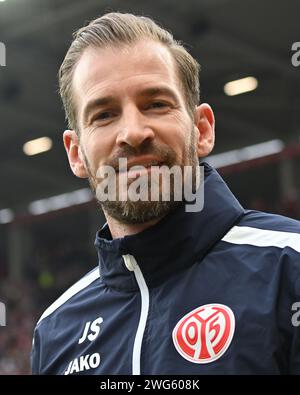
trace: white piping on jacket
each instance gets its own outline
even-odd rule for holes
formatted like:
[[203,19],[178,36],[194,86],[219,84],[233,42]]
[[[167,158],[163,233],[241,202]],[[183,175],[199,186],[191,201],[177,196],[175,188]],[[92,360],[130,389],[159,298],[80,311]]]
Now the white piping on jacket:
[[289,247],[293,249],[298,252],[300,252],[300,235],[296,233],[281,231],[268,230],[245,226],[234,226],[222,239],[222,241],[235,244],[246,244],[253,245],[259,247],[267,247],[272,246],[282,248]]
[[132,363],[132,375],[141,375],[141,352],[142,342],[147,320],[149,309],[149,291],[142,273],[135,259],[132,255],[123,255],[124,262],[128,270],[133,271],[135,275],[141,294],[141,312],[138,327],[135,338],[133,350]]
[[87,287],[94,281],[100,277],[99,268],[99,266],[98,266],[94,269],[88,274],[82,278],[72,286],[66,291],[52,304],[46,309],[42,315],[37,323],[37,325],[45,318],[51,314],[70,299],[72,297],[82,290]]

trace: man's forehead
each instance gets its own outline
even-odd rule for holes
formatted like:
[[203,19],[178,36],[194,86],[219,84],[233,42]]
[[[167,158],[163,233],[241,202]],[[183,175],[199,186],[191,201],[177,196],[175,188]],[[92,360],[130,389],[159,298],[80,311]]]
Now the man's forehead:
[[90,89],[96,83],[101,81],[118,79],[120,73],[129,77],[138,74],[163,74],[169,78],[175,77],[175,70],[173,57],[167,48],[160,43],[148,40],[142,40],[129,45],[115,46],[109,46],[102,48],[90,47],[85,50],[76,66],[73,78],[73,87],[75,90],[75,95]]

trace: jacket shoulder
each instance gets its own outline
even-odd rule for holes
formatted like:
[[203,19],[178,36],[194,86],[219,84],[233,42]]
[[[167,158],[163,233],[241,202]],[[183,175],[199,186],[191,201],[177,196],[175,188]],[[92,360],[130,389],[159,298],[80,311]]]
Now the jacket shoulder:
[[99,279],[100,276],[99,267],[97,266],[89,272],[78,281],[74,284],[68,289],[53,303],[46,309],[38,321],[37,326],[47,317],[51,315],[59,309],[68,302],[71,298],[79,293],[83,290],[90,286],[95,280]]
[[[99,267],[97,266],[68,289],[53,303],[47,308],[40,318],[36,325],[33,336],[33,341],[31,355],[31,366],[33,374],[44,374],[48,372],[49,366],[53,361],[53,351],[55,348],[52,343],[53,339],[57,340],[58,333],[62,333],[66,336],[70,336],[70,332],[64,330],[66,312],[73,302],[74,306],[78,306],[78,301],[76,297],[85,301],[86,292],[94,291],[94,285],[99,283],[95,281],[100,278]],[[51,337],[48,336],[51,331]]]
[[247,210],[244,215],[240,220],[222,239],[223,241],[234,244],[255,246],[258,247],[273,247],[281,249],[291,248],[300,254],[300,222],[290,218],[278,215],[255,211]]
[[238,225],[241,226],[246,226],[258,228],[264,230],[269,230],[296,233],[300,234],[300,221],[287,217],[280,215],[274,214],[258,211],[250,210],[246,210],[244,215]]

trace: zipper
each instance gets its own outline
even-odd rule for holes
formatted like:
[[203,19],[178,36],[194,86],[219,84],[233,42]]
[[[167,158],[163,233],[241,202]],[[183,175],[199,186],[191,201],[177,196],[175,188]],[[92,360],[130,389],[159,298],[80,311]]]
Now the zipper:
[[141,375],[141,352],[142,342],[146,325],[149,309],[149,291],[143,275],[133,255],[123,255],[125,265],[129,271],[133,271],[140,290],[141,296],[141,312],[138,327],[135,338],[133,350],[132,363],[132,375]]

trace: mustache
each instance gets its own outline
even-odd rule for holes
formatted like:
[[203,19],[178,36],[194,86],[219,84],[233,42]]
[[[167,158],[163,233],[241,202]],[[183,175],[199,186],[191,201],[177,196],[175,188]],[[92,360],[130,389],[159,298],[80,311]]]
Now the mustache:
[[142,155],[152,155],[158,158],[160,162],[161,162],[165,165],[170,166],[176,164],[177,156],[175,152],[168,146],[163,147],[155,145],[151,142],[145,142],[138,147],[125,146],[120,149],[116,152],[113,155],[106,163],[106,165],[111,166],[117,171],[119,170],[119,158],[126,158],[128,161],[133,159]]

